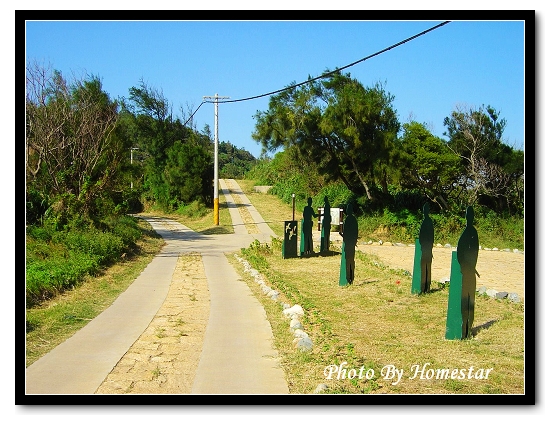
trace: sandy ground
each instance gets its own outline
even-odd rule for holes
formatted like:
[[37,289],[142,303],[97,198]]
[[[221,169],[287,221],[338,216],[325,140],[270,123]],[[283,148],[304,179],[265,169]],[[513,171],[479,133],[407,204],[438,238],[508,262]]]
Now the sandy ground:
[[[510,293],[517,293],[522,300],[524,299],[525,289],[524,254],[504,251],[480,250],[476,269],[480,275],[477,279],[477,288],[484,286],[488,289],[493,289]],[[378,256],[380,262],[391,268],[407,270],[412,273],[414,257],[414,246],[401,246],[381,245],[376,243],[371,245],[365,244],[358,245],[358,249],[366,253]],[[433,247],[432,281],[449,280],[450,276],[452,248]]]
[[208,319],[210,302],[207,282],[204,272],[201,255],[182,255],[178,260],[166,300],[145,331],[120,360],[97,390],[95,394],[190,394],[203,345],[203,340]]

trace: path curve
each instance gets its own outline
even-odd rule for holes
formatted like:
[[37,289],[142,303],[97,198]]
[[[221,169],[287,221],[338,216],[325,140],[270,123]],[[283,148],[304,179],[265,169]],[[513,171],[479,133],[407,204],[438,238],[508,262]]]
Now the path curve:
[[[162,250],[130,286],[111,306],[71,337],[35,362],[26,369],[26,394],[94,394],[109,373],[148,326],[166,299],[178,257],[186,253],[200,253],[206,274],[211,303],[203,346],[191,393],[196,394],[289,394],[288,388],[277,352],[274,348],[272,331],[262,306],[229,263],[225,254],[248,246],[256,239],[266,243],[275,235],[248,200],[234,180],[220,180],[220,186],[227,202],[236,233],[226,235],[201,235],[177,222],[156,217],[144,217],[166,242]],[[247,228],[238,209],[245,207],[259,232],[254,234],[242,230]],[[232,201],[232,193],[240,199],[239,205]]]

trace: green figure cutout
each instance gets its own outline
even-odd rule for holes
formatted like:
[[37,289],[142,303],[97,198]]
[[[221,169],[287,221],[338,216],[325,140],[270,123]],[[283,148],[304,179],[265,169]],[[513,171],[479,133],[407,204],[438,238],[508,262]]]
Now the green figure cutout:
[[462,286],[462,274],[460,270],[460,264],[458,263],[456,250],[451,252],[451,270],[448,303],[445,339],[451,340],[462,339],[462,324],[463,322],[461,308]]
[[475,295],[476,287],[476,274],[479,276],[476,270],[477,261],[479,252],[479,242],[477,230],[473,226],[474,213],[473,207],[469,206],[466,210],[466,227],[461,235],[457,244],[457,258],[462,274],[462,292],[461,301],[462,323],[462,337],[466,338],[471,336],[471,332],[474,316]]
[[434,232],[433,223],[429,215],[429,204],[426,202],[423,206],[424,219],[420,227],[419,236],[415,241],[415,252],[412,283],[411,293],[416,294],[426,293],[430,291],[431,277],[431,266],[433,255]]
[[432,219],[429,216],[429,204],[425,202],[423,209],[424,219],[421,225],[419,233],[419,241],[421,250],[420,273],[420,289],[421,293],[426,293],[430,291],[431,277],[431,267],[433,255],[434,231]]
[[346,210],[346,217],[343,224],[343,230],[341,234],[343,238],[339,286],[345,286],[353,283],[354,278],[355,260],[355,248],[358,238],[358,225],[356,217],[353,214],[353,206],[349,203]]
[[474,214],[473,209],[470,205],[466,211],[466,215],[467,225],[460,237],[457,246],[457,250],[452,253],[451,272],[447,318],[446,335],[446,339],[463,339],[471,336],[471,331],[474,317],[474,313],[476,282],[476,275],[479,276],[476,270],[477,261],[479,250],[479,243],[477,231],[473,226],[473,222]]
[[331,218],[330,210],[331,208],[327,196],[325,196],[324,201],[323,220],[321,224],[321,245],[320,252],[329,251],[330,245]]
[[312,198],[309,196],[307,200],[308,204],[303,211],[303,222],[302,226],[303,242],[303,250],[302,254],[309,255],[314,253],[313,248],[312,227],[313,229],[313,217],[318,217],[311,205],[312,203]]
[[411,289],[411,293],[416,295],[421,294],[421,261],[422,251],[420,243],[418,237],[415,240],[415,245],[413,267],[412,280]]

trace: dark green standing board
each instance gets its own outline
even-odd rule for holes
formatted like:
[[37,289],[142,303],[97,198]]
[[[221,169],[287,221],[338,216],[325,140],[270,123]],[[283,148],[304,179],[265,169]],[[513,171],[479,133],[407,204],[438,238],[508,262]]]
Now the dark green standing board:
[[345,242],[343,242],[342,245],[341,260],[340,271],[339,282],[339,286],[345,286],[349,285],[348,279],[347,279],[346,258]]
[[282,246],[282,258],[284,259],[297,257],[297,223],[296,219],[291,221],[284,221],[284,238]]
[[346,214],[346,218],[343,223],[342,240],[342,254],[340,270],[339,286],[346,286],[353,283],[355,271],[355,249],[358,238],[358,225],[357,220],[353,213],[353,207],[351,203],[347,205]]
[[433,222],[429,215],[430,208],[428,202],[423,205],[423,212],[424,218],[421,224],[419,232],[419,236],[415,241],[415,252],[412,285],[411,292],[414,294],[424,294],[430,292],[431,278],[431,267],[433,256],[434,230]]
[[415,241],[415,248],[413,268],[412,282],[411,293],[414,294],[419,294],[422,292],[421,277],[421,263],[422,251],[420,243],[418,237]]
[[302,219],[300,223],[301,234],[300,241],[300,256],[304,256],[305,246],[305,238],[304,234],[303,229],[304,220]]
[[462,339],[462,323],[462,274],[460,264],[458,261],[457,252],[453,250],[452,254],[450,283],[447,314],[446,331],[445,338],[451,340],[458,339]]

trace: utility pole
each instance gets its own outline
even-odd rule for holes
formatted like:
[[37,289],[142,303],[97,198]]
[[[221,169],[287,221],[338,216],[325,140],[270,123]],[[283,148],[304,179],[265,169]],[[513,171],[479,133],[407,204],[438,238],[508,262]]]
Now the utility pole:
[[207,99],[209,100],[214,99],[215,111],[215,122],[214,161],[214,224],[219,226],[219,205],[218,182],[218,99],[229,99],[229,97],[220,97],[216,92],[215,96],[203,96],[203,100]]

